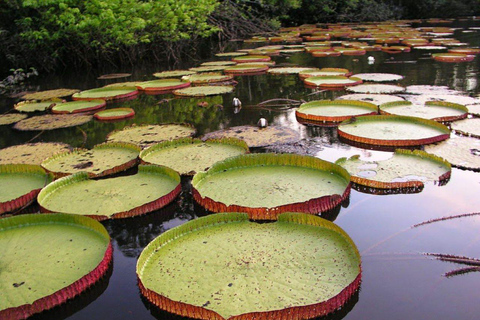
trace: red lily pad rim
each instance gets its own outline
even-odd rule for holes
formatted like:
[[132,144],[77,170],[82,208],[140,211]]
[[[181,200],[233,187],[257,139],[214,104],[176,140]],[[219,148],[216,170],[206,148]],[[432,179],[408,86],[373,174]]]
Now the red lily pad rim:
[[[300,212],[316,214],[330,210],[338,206],[349,196],[351,187],[350,174],[343,168],[330,162],[313,157],[294,154],[278,154],[266,153],[264,154],[249,154],[232,157],[216,163],[205,172],[200,172],[195,175],[192,180],[192,193],[195,201],[208,210],[214,212],[246,212],[251,220],[277,220],[278,215],[285,212]],[[278,206],[269,208],[265,207],[248,207],[237,205],[227,205],[221,202],[216,201],[208,197],[203,197],[195,187],[201,180],[209,176],[225,170],[240,167],[257,166],[260,165],[271,165],[294,166],[322,170],[328,170],[333,174],[337,174],[347,181],[349,181],[342,195],[336,194],[311,199],[306,201]]]
[[99,234],[108,240],[108,245],[105,251],[102,261],[90,272],[73,283],[49,295],[35,301],[31,304],[27,304],[12,308],[5,309],[0,311],[0,319],[24,319],[38,313],[48,310],[65,302],[79,295],[99,281],[103,277],[106,275],[112,264],[113,254],[113,250],[109,235],[105,227],[95,220],[82,216],[69,215],[63,214],[50,214],[46,215],[36,214],[29,214],[27,215],[21,215],[7,218],[0,220],[0,228],[5,227],[10,228],[24,224],[28,225],[50,223],[55,222],[66,223],[89,229]]
[[[321,100],[319,101],[312,101],[302,104],[296,111],[296,116],[300,123],[301,122],[305,121],[309,124],[329,124],[327,123],[335,124],[352,118],[352,115],[340,116],[327,116],[315,115],[302,112],[307,108],[314,103],[318,105],[338,105],[339,107],[344,106],[356,106],[360,107],[364,109],[370,109],[360,116],[373,115],[378,115],[378,109],[376,105],[372,103],[362,101],[354,100]],[[355,115],[356,117],[360,115]]]
[[[94,114],[94,118],[100,121],[107,121],[123,119],[127,119],[132,117],[135,115],[135,111],[131,108],[112,108],[114,109],[109,109],[98,112]],[[122,113],[124,114],[105,116],[101,114],[103,113],[108,113],[113,111]]]

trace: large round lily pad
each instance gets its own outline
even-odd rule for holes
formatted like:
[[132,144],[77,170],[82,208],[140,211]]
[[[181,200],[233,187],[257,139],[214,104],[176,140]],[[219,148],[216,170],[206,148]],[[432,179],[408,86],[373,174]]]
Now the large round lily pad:
[[447,127],[435,121],[413,117],[384,115],[370,116],[360,117],[346,121],[340,124],[338,128],[339,136],[350,141],[357,142],[363,144],[381,146],[393,146],[397,147],[408,146],[418,146],[438,142],[449,138],[450,132]]
[[266,128],[259,128],[255,126],[238,126],[223,130],[217,131],[205,134],[202,139],[218,139],[226,137],[238,138],[245,141],[249,147],[263,147],[272,145],[296,142],[301,139],[298,132],[290,128],[286,127],[270,126]]
[[152,75],[158,78],[171,78],[180,77],[193,74],[197,73],[195,71],[185,70],[173,70],[169,71],[166,71],[155,73]]
[[135,115],[135,111],[131,108],[114,108],[110,109],[97,112],[94,114],[94,118],[101,121],[111,121],[115,120],[131,118]]
[[354,243],[346,233],[333,223],[315,216],[297,213],[286,213],[279,216],[279,220],[273,223],[260,224],[249,221],[247,215],[238,213],[221,213],[193,220],[166,232],[154,240],[144,249],[137,263],[137,274],[141,292],[149,301],[167,311],[191,318],[208,319],[308,319],[328,314],[340,308],[358,290],[361,279],[361,267],[360,256]]
[[320,100],[318,101],[312,101],[302,104],[296,111],[296,117],[299,122],[305,122],[309,124],[320,124],[341,122],[349,119],[354,116],[369,115],[378,114],[377,106],[374,104],[366,102],[353,100],[337,100],[333,101],[327,100]]
[[72,96],[73,100],[95,100],[102,99],[107,101],[120,100],[135,96],[139,93],[136,87],[104,87],[102,88],[98,88],[82,91],[77,93]]
[[46,170],[54,174],[57,178],[83,171],[88,173],[88,177],[99,177],[108,175],[123,171],[136,165],[138,156],[141,150],[140,147],[132,144],[124,143],[110,142],[97,145],[92,150],[84,149],[76,149],[73,151],[55,155],[43,161],[41,165]]
[[459,62],[467,62],[471,61],[476,57],[473,55],[458,53],[452,53],[448,52],[450,53],[436,53],[432,54],[432,58],[437,61],[444,62],[456,63]]
[[32,93],[27,94],[22,97],[22,99],[27,100],[48,100],[56,98],[68,97],[80,91],[81,90],[75,89],[52,89],[54,90],[49,90]]
[[230,81],[233,79],[233,75],[224,75],[220,73],[199,73],[201,74],[196,74],[188,76],[182,77],[182,80],[188,81],[194,84],[203,84],[214,83]]
[[16,164],[7,164],[3,165],[0,165],[0,214],[17,210],[33,201],[42,188],[53,180],[53,176],[46,173],[41,167],[36,165]]
[[344,95],[337,98],[335,99],[338,100],[356,100],[368,102],[378,105],[380,105],[384,103],[398,101],[404,101],[404,99],[400,97],[392,95],[382,94],[347,94],[349,95]]
[[200,65],[203,66],[212,66],[225,65],[225,66],[229,65],[233,65],[237,64],[236,62],[232,61],[212,61],[208,62],[205,62]]
[[63,303],[85,291],[106,274],[110,267],[112,259],[112,249],[108,232],[101,224],[88,218],[75,216],[58,214],[46,215],[35,214],[11,217],[0,220],[0,247],[2,248],[0,282],[2,289],[2,297],[0,301],[0,319],[23,319]]
[[137,83],[136,87],[140,90],[147,91],[167,91],[184,88],[190,86],[190,82],[186,81],[182,81],[177,79],[162,79],[158,80],[155,80],[138,83]]
[[359,84],[359,85],[348,87],[347,90],[348,91],[355,93],[376,94],[389,94],[400,93],[405,91],[405,88],[400,86],[395,85],[381,84]]
[[381,161],[361,161],[358,155],[350,158],[342,158],[336,161],[335,163],[345,168],[351,175],[351,181],[364,186],[375,188],[385,189],[423,187],[424,183],[428,181],[444,181],[449,179],[451,174],[451,167],[448,162],[438,157],[419,150],[409,150],[397,149],[391,158]]
[[248,213],[252,219],[262,219],[275,220],[278,215],[283,212],[301,212],[317,214],[334,208],[349,196],[350,186],[350,176],[346,170],[332,163],[312,157],[293,154],[251,154],[234,157],[215,163],[208,171],[197,173],[192,180],[192,184],[194,199],[208,210],[215,212],[226,212],[231,211]]
[[480,138],[480,119],[478,118],[474,118],[470,119],[466,119],[459,121],[457,121],[451,124],[451,129],[463,135],[470,136],[478,138]]
[[206,66],[194,67],[189,69],[190,71],[199,72],[214,72],[221,71],[228,67],[227,65],[218,65],[214,66]]
[[177,124],[167,124],[163,125],[146,125],[125,127],[124,129],[118,131],[114,131],[107,135],[106,142],[124,142],[136,144],[144,148],[159,142],[180,138],[193,136],[195,134],[195,130],[192,126]]
[[60,115],[48,114],[50,115],[33,116],[35,117],[28,118],[16,123],[14,126],[15,129],[22,131],[31,131],[52,130],[62,128],[72,127],[84,124],[92,120],[93,117],[90,115],[70,115],[58,114]]
[[28,117],[27,115],[23,114],[15,113],[11,113],[13,114],[6,114],[0,115],[0,125],[8,125],[13,124],[24,119]]
[[248,54],[247,52],[226,52],[224,53],[219,53],[215,54],[215,56],[220,57],[235,57],[244,56]]
[[54,142],[42,142],[38,143],[31,143],[13,146],[2,149],[0,149],[0,164],[25,164],[40,165],[42,161],[51,156],[57,153],[62,153],[71,150],[71,146],[67,144]]
[[273,68],[268,70],[268,73],[273,74],[297,74],[301,72],[314,71],[318,71],[318,69],[317,68],[305,67],[280,67],[276,68]]
[[203,142],[199,139],[184,138],[181,139],[169,141],[154,145],[144,150],[140,154],[140,158],[144,163],[167,166],[171,168],[183,175],[192,175],[198,172],[206,170],[217,161],[223,160],[229,157],[240,155],[248,152],[248,146],[244,141],[232,138],[217,139],[209,140]]
[[233,61],[237,63],[250,62],[267,62],[271,60],[271,57],[270,57],[266,55],[244,55],[246,56],[241,56],[232,58],[232,62]]
[[358,73],[360,74],[356,74],[353,76],[359,78],[364,81],[375,82],[390,82],[402,80],[404,78],[402,75],[386,73]]
[[316,76],[314,77],[308,77],[303,80],[306,85],[311,86],[323,88],[343,88],[349,86],[354,86],[363,82],[360,78],[340,76]]
[[269,66],[265,64],[255,63],[257,64],[242,63],[242,64],[231,66],[228,67],[223,70],[224,73],[229,74],[235,75],[240,74],[249,74],[260,73],[264,72],[269,69]]
[[14,107],[16,111],[22,112],[38,112],[47,110],[47,109],[58,102],[54,101],[39,101],[41,102],[33,101],[24,101],[17,103]]
[[174,89],[173,94],[181,96],[197,97],[208,96],[212,95],[225,94],[233,92],[234,88],[233,86],[229,86],[219,85],[217,86],[204,86],[192,87],[175,90]]
[[100,109],[105,108],[106,104],[106,100],[92,100],[88,101],[74,101],[62,103],[57,103],[52,107],[51,112],[57,114],[65,114],[78,113],[93,112]]
[[424,106],[414,104],[408,101],[402,101],[398,102],[391,102],[380,105],[381,114],[387,114],[407,116],[411,116],[443,122],[449,122],[466,118],[468,115],[468,109],[463,105],[440,101],[427,101]]
[[469,170],[480,170],[480,139],[470,137],[453,135],[450,139],[439,143],[425,146],[425,151],[436,155],[445,159],[456,167]]
[[81,172],[56,180],[43,189],[38,196],[38,202],[41,207],[42,212],[55,212],[89,216],[98,220],[129,217],[144,214],[161,208],[173,201],[181,191],[180,176],[173,170],[165,167],[153,166],[139,166],[138,173],[134,175],[98,180],[89,180],[87,172]]
[[324,68],[320,69],[316,69],[318,70],[313,69],[302,71],[298,73],[300,78],[302,79],[310,77],[323,76],[350,76],[351,72],[347,69],[341,68]]

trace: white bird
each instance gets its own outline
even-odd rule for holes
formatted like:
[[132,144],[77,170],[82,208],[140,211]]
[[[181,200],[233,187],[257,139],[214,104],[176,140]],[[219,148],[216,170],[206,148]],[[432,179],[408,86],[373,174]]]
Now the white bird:
[[258,122],[257,121],[257,126],[260,128],[266,128],[268,125],[268,121],[264,118],[260,118]]
[[367,60],[368,60],[368,64],[373,64],[375,62],[375,58],[373,56],[369,56]]
[[238,98],[234,97],[233,100],[232,104],[234,107],[234,114],[238,114],[240,111],[242,107],[242,103],[241,102]]

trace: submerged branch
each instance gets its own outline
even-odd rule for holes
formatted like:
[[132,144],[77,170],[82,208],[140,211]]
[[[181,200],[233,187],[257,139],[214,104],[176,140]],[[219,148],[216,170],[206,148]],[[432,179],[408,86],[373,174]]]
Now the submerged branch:
[[414,228],[425,225],[430,224],[436,222],[454,219],[465,217],[469,217],[473,216],[480,215],[480,212],[477,212],[473,213],[463,214],[457,215],[444,217],[430,220],[420,223],[413,225],[412,228]]
[[459,256],[447,254],[429,253],[425,253],[425,255],[429,256],[433,256],[439,260],[449,262],[462,264],[480,267],[480,260],[478,259],[461,256]]
[[467,267],[469,268],[464,268],[458,269],[445,273],[444,276],[448,278],[455,276],[473,272],[478,272],[480,271],[480,267]]

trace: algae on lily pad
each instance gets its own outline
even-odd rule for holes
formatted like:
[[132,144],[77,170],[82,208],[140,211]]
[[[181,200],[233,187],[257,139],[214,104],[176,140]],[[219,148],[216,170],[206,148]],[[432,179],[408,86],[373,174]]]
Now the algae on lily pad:
[[26,114],[13,113],[11,114],[6,114],[0,115],[0,125],[8,125],[13,124],[24,119],[28,117]]
[[368,102],[378,105],[380,105],[384,103],[398,101],[406,101],[401,97],[392,95],[382,94],[346,94],[335,99],[338,100],[356,100]]
[[248,213],[251,219],[274,220],[281,212],[302,212],[314,214],[320,213],[334,208],[349,196],[350,188],[350,176],[346,170],[332,163],[314,157],[291,154],[251,154],[232,157],[216,163],[207,171],[197,173],[192,180],[192,186],[194,199],[208,210],[215,212],[235,211]]
[[234,156],[247,153],[249,148],[244,141],[233,138],[216,139],[204,141],[198,139],[184,138],[157,144],[143,150],[140,154],[140,158],[144,163],[167,166],[171,168],[183,175],[192,175],[198,172],[207,170],[210,166],[219,161]]
[[98,88],[82,91],[77,93],[72,96],[73,100],[95,100],[102,99],[108,101],[120,100],[136,96],[138,93],[137,87],[117,87],[111,86],[113,87],[106,87]]
[[359,73],[352,76],[362,79],[363,81],[372,82],[392,82],[402,80],[404,77],[402,75],[386,73]]
[[442,182],[448,180],[451,174],[451,165],[446,161],[434,155],[418,150],[409,150],[397,149],[390,159],[379,161],[361,161],[358,155],[350,158],[342,158],[334,162],[346,169],[351,175],[352,182],[365,186],[382,189],[411,188],[414,187],[423,187],[424,183],[428,181]]
[[378,114],[377,106],[374,104],[366,102],[353,100],[337,100],[333,101],[327,100],[318,100],[301,104],[299,108],[296,111],[296,117],[299,122],[305,122],[309,124],[319,124],[341,122],[349,119],[354,116],[371,115]]
[[405,88],[401,86],[396,85],[382,84],[359,84],[359,85],[348,87],[347,90],[348,91],[355,93],[376,94],[389,94],[400,93],[405,91]]
[[57,103],[59,102],[55,101],[38,101],[40,102],[34,101],[23,101],[14,105],[14,109],[20,112],[38,112],[45,111]]
[[338,132],[339,136],[350,141],[368,145],[397,147],[414,146],[418,146],[438,142],[449,138],[450,131],[446,126],[432,120],[423,119],[414,117],[385,115],[380,115],[376,116],[368,116],[360,117],[342,122],[338,128]]
[[82,171],[87,172],[89,177],[100,177],[112,174],[129,169],[137,164],[137,159],[141,149],[140,147],[135,145],[126,143],[109,142],[94,146],[92,150],[84,149],[76,149],[72,151],[52,156],[42,162],[42,167],[49,172],[53,173],[57,178],[76,173]]
[[42,212],[55,212],[89,216],[98,220],[124,218],[144,214],[161,208],[173,201],[181,191],[180,178],[177,172],[166,167],[154,166],[139,166],[138,174],[98,180],[90,180],[86,172],[81,172],[61,178],[51,183],[40,192],[37,198]]
[[465,106],[458,104],[440,101],[427,101],[424,106],[414,104],[408,101],[402,101],[398,102],[391,102],[380,105],[381,114],[386,114],[407,116],[411,116],[443,122],[450,122],[466,118],[468,115],[468,110]]
[[470,136],[478,138],[480,138],[480,119],[478,118],[473,118],[469,119],[465,119],[460,121],[457,121],[451,124],[451,129],[463,135]]
[[205,86],[191,87],[175,90],[174,89],[173,94],[181,96],[196,97],[200,97],[213,95],[224,94],[230,93],[234,91],[234,86],[218,85],[213,85],[211,86]]
[[450,139],[436,144],[428,145],[424,147],[426,152],[434,154],[445,159],[454,166],[462,169],[473,170],[480,170],[480,139],[470,137],[453,135]]
[[191,318],[206,319],[309,319],[326,315],[342,307],[358,289],[361,281],[361,258],[353,241],[342,229],[325,219],[300,213],[282,213],[277,222],[261,224],[249,221],[248,216],[240,213],[220,213],[190,221],[165,232],[150,243],[143,251],[138,259],[136,272],[141,293],[152,303],[167,311]]
[[33,131],[52,130],[62,128],[72,127],[81,125],[86,123],[92,120],[94,118],[90,115],[79,115],[49,114],[47,115],[43,115],[31,117],[20,121],[15,124],[14,128],[21,131]]
[[99,223],[88,218],[69,215],[53,214],[49,215],[29,214],[0,219],[0,241],[2,268],[0,275],[0,285],[2,289],[2,295],[0,299],[0,319],[23,319],[61,304],[81,294],[102,278],[110,268],[112,260],[112,248],[109,235],[105,228]]
[[48,174],[39,165],[15,164],[6,164],[4,165],[0,165],[0,214],[7,212],[11,212],[21,208],[33,201],[42,188],[53,180],[53,176]]
[[25,164],[40,165],[42,161],[51,156],[57,153],[62,153],[73,149],[67,144],[55,142],[40,142],[38,143],[29,143],[20,145],[12,146],[6,148],[0,149],[0,164]]
[[196,132],[194,128],[188,125],[174,124],[165,124],[163,125],[145,125],[125,127],[124,129],[118,131],[114,131],[108,134],[106,141],[109,142],[115,141],[116,142],[126,142],[135,144],[140,146],[143,148],[152,145],[156,143],[174,139],[193,136]]
[[239,126],[235,127],[232,127],[228,129],[208,133],[203,136],[203,139],[218,139],[228,137],[237,138],[245,141],[249,147],[262,147],[279,144],[292,143],[300,140],[300,136],[298,132],[288,127],[270,126],[266,128],[259,128],[256,126]]
[[81,90],[75,89],[52,89],[54,90],[49,90],[32,93],[27,94],[22,97],[22,99],[27,100],[48,100],[56,98],[68,97],[74,94],[79,92]]
[[92,100],[88,101],[75,101],[60,103],[55,104],[50,111],[55,114],[65,114],[78,113],[93,112],[100,109],[105,108],[106,104],[106,100]]

